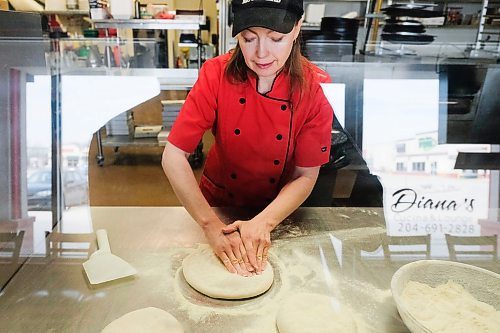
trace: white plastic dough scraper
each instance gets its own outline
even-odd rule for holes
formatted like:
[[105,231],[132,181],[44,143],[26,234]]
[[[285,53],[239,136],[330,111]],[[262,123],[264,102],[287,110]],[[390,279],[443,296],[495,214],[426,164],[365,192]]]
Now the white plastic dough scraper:
[[89,260],[83,263],[84,269],[91,284],[98,284],[134,275],[137,273],[136,269],[124,260],[117,256],[112,254],[111,252],[106,230],[102,229],[96,230],[98,249],[90,256]]

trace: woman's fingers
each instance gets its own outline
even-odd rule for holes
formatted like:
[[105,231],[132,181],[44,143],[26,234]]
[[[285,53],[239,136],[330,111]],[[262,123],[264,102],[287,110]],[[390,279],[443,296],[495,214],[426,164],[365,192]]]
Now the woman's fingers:
[[[251,275],[250,271],[246,268],[245,261],[246,252],[244,251],[244,247],[239,233],[233,233],[226,236],[229,238],[231,246],[231,252],[228,256],[239,275],[247,276]],[[241,251],[243,247],[243,252]]]
[[247,269],[243,269],[239,263],[239,259],[233,254],[231,253],[229,256],[229,258],[233,267],[235,268],[238,275],[247,276],[248,276],[249,273],[245,270]]
[[232,273],[237,273],[237,271],[233,265],[232,265],[231,261],[228,256],[225,252],[222,252],[217,254],[219,258],[228,271]]
[[263,242],[259,242],[257,249],[256,256],[258,269],[257,267],[257,273],[259,274],[262,272],[263,268],[263,256],[265,244]]
[[256,250],[251,239],[247,239],[243,238],[243,244],[246,251],[247,257],[248,255],[249,262],[255,272],[258,270],[258,264],[256,258],[257,255]]
[[268,256],[269,246],[265,246],[263,250],[262,261],[263,265],[262,266],[262,270],[265,270],[268,262]]
[[225,234],[230,234],[234,232],[238,231],[239,227],[236,223],[235,223],[228,225],[222,228],[222,232]]
[[271,243],[270,239],[266,237],[265,239],[261,240],[258,244],[257,248],[256,255],[258,266],[259,267],[257,272],[260,274],[266,267],[266,265],[268,261],[268,254]]
[[250,263],[248,255],[244,246],[243,244],[244,243],[240,244],[240,251],[242,255],[243,263],[244,264],[247,271],[253,274],[255,271],[255,269]]
[[256,226],[248,224],[242,221],[235,221],[235,222],[222,228],[222,231],[230,242],[232,253],[225,251],[232,264],[239,274],[245,276],[256,273],[259,274],[265,269],[268,258],[268,252],[270,245],[270,236],[268,232],[261,230],[258,225]]
[[237,273],[238,275],[247,276],[251,275],[246,269],[245,265],[244,264],[243,259],[238,259],[236,255],[230,250],[226,251],[228,252],[222,252],[220,256],[219,257],[222,262],[228,271],[232,273]]

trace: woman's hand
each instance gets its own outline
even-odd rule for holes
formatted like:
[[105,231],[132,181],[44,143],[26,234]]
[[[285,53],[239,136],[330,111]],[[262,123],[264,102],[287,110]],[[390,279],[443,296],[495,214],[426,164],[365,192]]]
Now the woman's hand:
[[213,250],[230,272],[246,276],[253,275],[254,270],[250,263],[241,239],[239,233],[224,234],[221,229],[226,226],[217,216],[208,203],[201,192],[187,159],[190,154],[167,142],[162,159],[162,165],[171,185],[182,204],[193,218],[202,228],[209,243]]
[[271,245],[270,233],[272,229],[271,225],[264,220],[256,218],[246,221],[238,220],[227,226],[222,229],[225,234],[230,235],[235,233],[238,231],[247,254],[249,262],[255,269],[256,273],[259,274],[265,269],[268,258],[268,251]]
[[232,273],[236,273],[243,276],[249,276],[253,275],[255,270],[249,261],[249,258],[246,251],[239,233],[235,232],[225,233],[221,230],[226,226],[222,223],[215,225],[211,225],[204,228],[205,235],[210,245],[215,253],[219,258],[227,269]]

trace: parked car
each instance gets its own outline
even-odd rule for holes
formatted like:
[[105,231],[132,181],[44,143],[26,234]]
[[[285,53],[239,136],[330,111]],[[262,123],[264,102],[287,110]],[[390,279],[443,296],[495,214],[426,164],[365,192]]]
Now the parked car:
[[460,175],[461,178],[478,178],[478,172],[477,170],[465,169],[465,171],[464,169]]
[[[44,169],[36,171],[28,177],[27,181],[28,195],[28,210],[51,210],[51,170]],[[62,171],[62,197],[63,207],[66,208],[84,204],[88,202],[88,188],[87,179],[77,170],[69,169]]]

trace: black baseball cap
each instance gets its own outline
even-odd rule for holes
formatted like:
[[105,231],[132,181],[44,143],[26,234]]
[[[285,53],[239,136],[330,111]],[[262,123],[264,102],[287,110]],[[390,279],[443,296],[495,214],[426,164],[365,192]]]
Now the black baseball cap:
[[232,0],[232,9],[234,14],[234,18],[232,32],[233,37],[245,29],[252,27],[261,27],[270,29],[282,33],[289,33],[293,28],[296,22],[300,19],[304,12],[302,0]]

